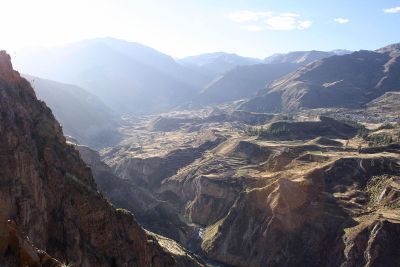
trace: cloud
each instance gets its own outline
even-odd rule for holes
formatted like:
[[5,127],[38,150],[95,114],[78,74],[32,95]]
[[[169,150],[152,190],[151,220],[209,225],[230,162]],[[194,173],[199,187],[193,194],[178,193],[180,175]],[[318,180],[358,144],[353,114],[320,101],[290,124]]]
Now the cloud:
[[264,18],[269,17],[273,14],[270,12],[257,12],[249,11],[243,10],[245,11],[240,11],[231,13],[227,16],[234,21],[239,22],[254,21],[258,21]]
[[242,26],[241,29],[246,31],[257,32],[264,30],[264,28],[260,26],[254,25],[249,25],[247,26]]
[[298,20],[295,18],[291,16],[285,16],[279,15],[281,16],[276,16],[268,18],[265,22],[267,25],[267,29],[274,30],[293,30],[297,29],[301,30],[306,29],[312,26],[312,22],[308,20]]
[[244,10],[231,13],[227,16],[233,21],[241,23],[253,21],[258,25],[245,25],[241,26],[241,29],[249,31],[261,31],[265,29],[272,30],[303,30],[311,27],[313,23],[309,20],[300,19],[301,15],[296,13],[286,12],[275,15],[269,11],[259,11],[257,12]]
[[297,28],[300,29],[306,29],[311,27],[312,25],[312,21],[306,20],[304,21],[297,21],[298,25]]
[[285,12],[287,13],[281,13],[280,16],[289,17],[300,17],[300,15],[295,13]]
[[349,23],[350,20],[346,18],[336,18],[335,17],[334,22],[341,24],[345,24]]
[[399,6],[397,7],[396,7],[385,9],[384,10],[385,13],[400,13],[400,6]]

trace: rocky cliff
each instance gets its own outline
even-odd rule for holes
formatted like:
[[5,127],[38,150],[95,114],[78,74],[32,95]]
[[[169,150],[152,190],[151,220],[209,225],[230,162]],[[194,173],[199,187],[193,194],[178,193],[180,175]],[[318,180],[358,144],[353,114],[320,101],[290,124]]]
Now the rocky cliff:
[[138,185],[133,179],[124,179],[117,177],[109,166],[102,162],[98,152],[93,150],[86,146],[74,144],[83,159],[91,168],[98,187],[113,204],[115,207],[125,209],[134,213],[136,218],[142,226],[151,231],[180,242],[183,246],[187,244],[187,236],[190,236],[193,229],[182,220],[177,210],[168,202],[159,200],[154,194],[143,186]]
[[[13,70],[9,56],[3,50],[0,54],[0,166],[0,200],[3,218],[13,221],[16,229],[28,237],[33,246],[45,251],[59,261],[79,266],[196,266],[200,265],[197,261],[168,241],[162,240],[163,248],[158,242],[156,238],[142,229],[132,214],[121,210],[116,210],[98,191],[90,170],[73,147],[67,144],[60,126],[47,106],[42,102],[38,101],[30,84]],[[4,228],[2,226],[1,245],[6,244],[0,248],[3,258],[7,259],[7,253],[11,253],[15,247],[4,241]],[[17,260],[24,260],[22,253],[11,266],[20,266]],[[39,266],[30,262],[27,266]]]
[[372,157],[362,158],[352,158],[338,159],[321,168],[317,168],[303,174],[287,172],[282,176],[263,187],[258,187],[242,193],[225,217],[211,225],[205,230],[202,246],[207,255],[235,266],[396,266],[400,259],[398,246],[399,216],[398,210],[399,166],[393,158]]

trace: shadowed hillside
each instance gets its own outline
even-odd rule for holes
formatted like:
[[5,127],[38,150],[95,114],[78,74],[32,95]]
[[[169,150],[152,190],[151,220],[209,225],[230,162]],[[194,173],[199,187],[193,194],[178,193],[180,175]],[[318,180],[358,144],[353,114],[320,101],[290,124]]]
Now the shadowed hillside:
[[258,91],[274,80],[279,78],[297,69],[300,65],[289,63],[283,63],[281,64],[258,64],[254,65],[237,67],[230,71],[229,71],[213,81],[205,87],[195,101],[204,104],[215,104],[247,98],[255,96]]
[[375,51],[361,51],[346,55],[329,57],[315,62],[300,69],[293,73],[273,82],[258,95],[241,106],[242,109],[261,112],[282,111],[292,111],[307,108],[326,108],[333,107],[338,108],[342,107],[353,108],[357,108],[382,95],[386,92],[400,90],[400,81],[398,77],[400,74],[400,51],[396,45],[394,45]]
[[327,52],[323,51],[318,51],[312,50],[314,51],[299,51],[291,52],[284,54],[275,54],[264,59],[264,62],[270,64],[284,63],[288,63],[306,65],[314,61],[329,57],[335,55],[342,55],[350,53],[350,51],[344,50],[336,50]]
[[275,80],[280,78],[311,62],[335,55],[340,55],[350,53],[347,51],[340,50],[331,52],[315,51],[298,51],[285,54],[277,54],[269,57],[264,60],[264,64],[259,64],[239,66],[223,74],[208,84],[202,91],[199,96],[194,102],[202,104],[215,104],[255,97],[257,93]]
[[72,136],[77,139],[80,143],[88,145],[95,148],[99,148],[113,144],[119,139],[119,135],[116,130],[119,125],[118,116],[105,105],[99,98],[79,87],[72,85],[60,83],[27,75],[23,75],[32,85],[38,98],[44,101],[52,110],[55,116],[62,126],[64,134]]

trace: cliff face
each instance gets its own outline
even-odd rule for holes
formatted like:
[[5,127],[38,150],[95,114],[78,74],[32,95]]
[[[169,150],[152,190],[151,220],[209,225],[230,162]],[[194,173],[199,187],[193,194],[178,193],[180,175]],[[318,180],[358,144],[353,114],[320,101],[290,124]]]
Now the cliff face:
[[193,228],[184,222],[176,209],[168,202],[160,200],[151,192],[147,189],[131,180],[123,179],[117,177],[109,166],[102,162],[98,152],[93,150],[86,146],[74,144],[77,150],[78,150],[82,158],[91,168],[98,187],[105,195],[116,207],[125,209],[134,213],[137,220],[142,226],[151,231],[180,242],[180,244],[186,245],[188,235],[193,232]]
[[62,267],[62,263],[51,257],[45,252],[36,248],[18,229],[15,222],[8,220],[4,211],[4,203],[0,202],[0,266],[33,266],[56,267]]
[[[50,255],[63,262],[71,263],[75,266],[194,266],[199,264],[184,253],[171,253],[159,245],[155,237],[149,236],[129,213],[115,210],[102,196],[98,191],[90,170],[80,158],[78,153],[71,145],[67,145],[60,126],[47,106],[36,99],[35,93],[28,82],[12,69],[10,57],[2,50],[0,56],[0,166],[0,201],[3,207],[3,217],[12,220],[20,231],[27,235],[34,246],[46,251]],[[6,253],[10,249],[0,250]]]
[[399,231],[399,200],[398,196],[399,180],[399,166],[395,158],[375,157],[360,158],[359,157],[338,159],[322,167],[303,174],[296,173],[294,180],[287,171],[285,176],[265,186],[246,191],[239,198],[226,216],[205,230],[202,247],[209,256],[236,266],[397,266],[399,261],[398,235]]

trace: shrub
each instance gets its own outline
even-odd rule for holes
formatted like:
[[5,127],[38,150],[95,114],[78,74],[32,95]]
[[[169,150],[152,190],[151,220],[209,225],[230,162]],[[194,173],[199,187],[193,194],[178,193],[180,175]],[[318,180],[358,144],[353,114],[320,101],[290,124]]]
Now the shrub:
[[390,123],[385,123],[383,124],[376,129],[378,132],[378,130],[389,129],[395,129],[395,125],[394,125]]

